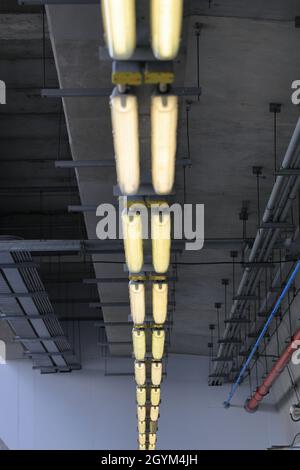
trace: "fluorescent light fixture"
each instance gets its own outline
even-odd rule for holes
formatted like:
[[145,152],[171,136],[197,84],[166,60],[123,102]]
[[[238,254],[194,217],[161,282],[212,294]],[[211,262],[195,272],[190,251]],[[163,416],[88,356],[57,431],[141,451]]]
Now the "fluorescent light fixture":
[[151,227],[152,249],[152,259],[154,270],[158,273],[164,273],[168,270],[170,261],[171,239],[171,218],[168,203],[162,203],[151,209]]
[[139,445],[139,450],[141,451],[145,451],[146,450],[146,446],[144,445]]
[[152,293],[153,315],[153,317],[155,324],[161,325],[165,323],[167,316],[168,292],[168,284],[161,282],[153,282]]
[[137,387],[136,392],[136,396],[137,404],[140,406],[145,406],[146,402],[146,388],[142,387]]
[[157,59],[162,60],[173,60],[177,55],[179,50],[181,34],[183,13],[183,0],[151,0],[151,39],[153,52]]
[[161,384],[162,378],[162,363],[160,362],[152,362],[151,369],[151,379],[152,383],[154,386],[158,386]]
[[152,388],[151,391],[151,395],[150,393],[151,399],[151,405],[154,406],[158,406],[160,403],[160,396],[161,398],[160,388]]
[[139,386],[144,386],[146,381],[146,367],[144,362],[135,362],[135,376],[136,384]]
[[148,450],[152,451],[156,450],[156,446],[151,444],[148,445]]
[[175,167],[177,139],[178,105],[178,97],[171,95],[156,95],[152,97],[151,106],[151,141],[152,163],[152,180],[153,186],[157,194],[164,195],[169,194],[172,190],[174,184],[175,174]]
[[151,421],[155,421],[154,422],[158,420],[159,416],[159,408],[157,405],[156,407],[152,406],[150,408],[150,417]]
[[140,434],[144,434],[146,431],[146,421],[138,421],[138,431]]
[[135,195],[138,190],[140,182],[139,141],[138,112],[138,102],[136,96],[128,94],[120,94],[115,90],[111,97],[111,109],[112,123],[114,147],[116,162],[117,179],[121,192],[125,195]]
[[133,329],[132,333],[133,339],[133,348],[135,357],[137,361],[142,361],[145,359],[146,347],[146,343],[145,334],[144,330],[138,329]]
[[136,45],[136,23],[135,0],[102,0],[102,14],[105,38],[109,51],[110,56],[114,59],[119,60],[127,60],[133,55]]
[[165,331],[161,329],[162,330],[153,330],[152,333],[152,355],[155,360],[159,361],[162,359],[164,351],[165,333]]
[[146,434],[141,434],[140,432],[139,437],[139,444],[141,445],[145,445],[146,443]]
[[145,320],[145,288],[143,283],[139,282],[135,282],[131,281],[129,284],[129,292],[130,302],[131,314],[134,324],[138,325],[142,325]]
[[149,433],[149,437],[148,435],[149,441],[149,445],[151,445],[155,446],[156,444],[156,434],[154,433]]
[[138,405],[137,410],[138,421],[145,421],[146,419],[146,407],[144,406],[139,406]]
[[122,214],[122,220],[124,243],[125,255],[126,261],[128,268],[131,273],[139,273],[143,266],[143,255],[142,222],[142,218],[140,213],[127,211],[125,208]]

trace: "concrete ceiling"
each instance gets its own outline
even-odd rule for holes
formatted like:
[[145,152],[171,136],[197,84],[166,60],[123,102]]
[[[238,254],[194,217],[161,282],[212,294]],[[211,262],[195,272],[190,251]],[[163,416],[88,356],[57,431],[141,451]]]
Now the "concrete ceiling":
[[[299,112],[291,102],[291,82],[298,78],[300,58],[297,48],[300,32],[294,25],[294,17],[299,14],[299,2],[295,0],[223,0],[209,2],[202,0],[186,2],[182,51],[175,65],[178,86],[197,86],[197,47],[194,24],[201,23],[200,48],[200,83],[203,92],[199,102],[194,98],[190,106],[190,146],[192,166],[186,173],[187,202],[205,204],[205,238],[242,238],[242,224],[238,217],[244,200],[248,202],[249,214],[247,237],[254,237],[257,227],[256,177],[252,174],[252,166],[262,166],[264,178],[261,182],[261,205],[263,209],[274,181],[273,116],[269,111],[269,102],[282,103],[282,111],[278,118],[278,164],[280,162],[294,129]],[[4,123],[0,129],[3,153],[6,159],[25,159],[12,167],[11,163],[3,163],[3,185],[38,187],[53,185],[66,188],[66,194],[45,195],[39,189],[28,197],[9,197],[9,212],[32,211],[61,211],[61,215],[45,215],[45,222],[54,228],[40,228],[41,215],[30,215],[39,219],[27,234],[28,214],[23,215],[26,221],[21,224],[20,213],[7,221],[23,225],[14,234],[28,238],[85,238],[81,215],[66,214],[68,204],[79,204],[77,190],[70,190],[78,185],[81,204],[97,205],[103,202],[117,203],[113,193],[116,177],[114,168],[88,169],[72,170],[55,170],[52,162],[30,163],[29,159],[49,159],[100,160],[113,159],[113,151],[108,97],[98,98],[70,98],[62,100],[68,132],[59,123],[62,119],[59,99],[42,100],[23,90],[44,88],[43,66],[42,17],[39,9],[9,8],[5,3],[1,15],[0,45],[1,49],[0,76],[12,88],[18,88],[0,116]],[[103,46],[100,9],[98,5],[55,5],[46,8],[56,70],[48,37],[46,41],[46,87],[79,88],[111,88],[111,62],[99,59],[99,46]],[[232,295],[232,271],[230,252],[234,245],[215,250],[207,243],[201,252],[186,252],[177,258],[178,282],[176,286],[176,305],[170,352],[208,355],[209,323],[216,323],[215,302],[224,302],[224,289],[220,282],[222,278],[230,279],[228,304]],[[102,301],[128,301],[127,284],[103,284],[87,293],[83,287],[54,285],[49,283],[51,297],[100,297]],[[124,277],[123,255],[94,255],[94,268],[78,263],[78,277]],[[139,91],[142,152],[145,166],[149,167],[149,97],[151,90]],[[52,283],[57,277],[57,264],[62,271],[61,278],[76,278],[72,265],[64,257],[59,260],[42,258],[50,262],[43,273]],[[178,139],[178,157],[187,157],[186,118],[186,99],[181,97]],[[109,341],[130,341],[131,327],[106,327]],[[103,308],[105,321],[115,320],[128,321],[129,308]],[[87,237],[95,239],[97,218],[92,211],[84,214]],[[176,177],[176,200],[183,202],[183,170],[179,166]],[[147,2],[139,1],[140,25],[147,23]],[[86,315],[86,306],[68,304],[62,308]],[[111,353],[128,354],[131,346],[111,347]],[[0,203],[1,213],[7,212],[8,204],[2,199]],[[222,261],[228,264],[192,265],[187,263],[208,263]],[[119,264],[102,264],[98,261],[115,261]],[[239,280],[239,267],[235,277]]]
[[[57,74],[52,49],[47,30],[47,20],[45,16],[45,38],[43,42],[43,19],[41,7],[18,7],[16,1],[2,1],[0,7],[0,77],[7,85],[7,104],[0,107],[0,138],[1,142],[0,173],[0,236],[12,236],[27,239],[86,239],[86,232],[82,214],[68,214],[67,204],[79,204],[77,181],[72,170],[56,170],[54,164],[57,159],[72,159],[61,102],[42,99],[40,89],[44,86],[54,87],[58,86]],[[95,286],[84,286],[81,279],[94,277],[94,271],[88,259],[55,253],[51,257],[45,253],[38,253],[35,260],[40,264],[39,271],[57,312],[62,317],[69,318],[86,316],[87,306],[81,299],[96,299],[97,293]],[[14,335],[7,324],[0,323],[0,338],[7,341],[7,359],[22,357],[23,349],[11,342]],[[68,336],[73,336],[69,321],[63,324]],[[101,312],[97,312],[97,317],[101,318]]]

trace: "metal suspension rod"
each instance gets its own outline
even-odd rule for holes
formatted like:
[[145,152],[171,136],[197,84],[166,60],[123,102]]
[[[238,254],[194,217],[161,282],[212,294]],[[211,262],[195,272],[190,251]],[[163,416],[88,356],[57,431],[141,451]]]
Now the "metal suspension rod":
[[[300,183],[300,178],[292,178],[286,186],[284,186],[284,176],[277,177],[261,222],[265,223],[269,221],[273,215],[275,220],[281,219],[282,220],[286,217],[291,204]],[[268,256],[279,234],[279,230],[269,231],[265,229],[259,229],[256,236],[249,258],[249,262],[260,261]],[[282,164],[282,168],[289,168],[295,164],[299,158],[300,142],[300,120],[299,118],[297,124]],[[254,273],[249,269],[245,269],[236,295],[241,295],[246,285],[249,286],[248,291],[255,288],[260,277],[261,269]],[[240,302],[235,299],[231,309],[229,318],[233,317]],[[221,345],[219,349],[218,355],[222,356],[230,346]],[[229,325],[227,325],[225,332],[225,338],[229,331]],[[256,257],[259,252],[259,258]],[[244,302],[243,307],[245,306],[246,302]],[[218,368],[216,364],[215,369]],[[286,201],[284,204],[282,201]]]

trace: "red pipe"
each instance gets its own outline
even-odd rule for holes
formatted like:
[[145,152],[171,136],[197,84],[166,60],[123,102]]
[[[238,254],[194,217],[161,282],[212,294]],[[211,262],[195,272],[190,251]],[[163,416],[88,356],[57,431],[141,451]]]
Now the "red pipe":
[[[293,337],[291,342],[285,350],[281,356],[276,362],[271,370],[266,377],[263,382],[253,395],[253,396],[246,401],[245,407],[246,411],[251,413],[256,411],[258,408],[260,403],[263,399],[269,392],[274,383],[285,368],[291,359],[293,355],[300,345],[300,335],[300,330],[298,330]],[[297,340],[299,343],[295,344]]]

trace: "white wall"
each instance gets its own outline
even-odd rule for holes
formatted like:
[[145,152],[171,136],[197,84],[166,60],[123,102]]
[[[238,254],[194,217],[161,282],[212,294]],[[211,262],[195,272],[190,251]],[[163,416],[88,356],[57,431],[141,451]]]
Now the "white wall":
[[[103,377],[103,362],[91,354],[92,350],[83,359],[83,370],[69,374],[40,375],[39,371],[33,371],[28,361],[12,361],[0,367],[0,401],[1,405],[0,436],[10,449],[135,449],[136,442],[135,393],[133,378],[127,377]],[[168,375],[163,384],[158,449],[264,449],[273,444],[281,444],[287,441],[285,430],[281,423],[280,415],[267,406],[255,415],[249,415],[243,409],[243,404],[248,392],[248,387],[241,389],[229,410],[225,410],[222,405],[228,391],[227,387],[208,388],[207,383],[207,359],[194,356],[173,356],[169,358]],[[128,371],[131,366],[131,361],[122,360],[118,365],[119,369]]]

